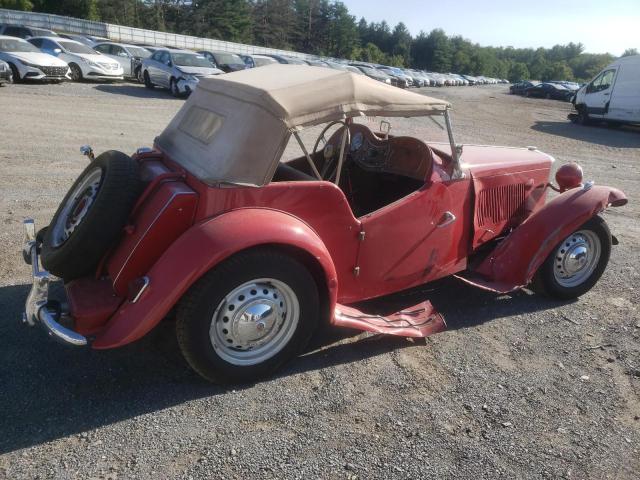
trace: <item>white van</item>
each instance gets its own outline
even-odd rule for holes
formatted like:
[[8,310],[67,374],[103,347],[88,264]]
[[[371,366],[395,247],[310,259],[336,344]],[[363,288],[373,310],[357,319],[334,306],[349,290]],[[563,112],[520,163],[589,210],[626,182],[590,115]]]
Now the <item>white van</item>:
[[628,123],[640,123],[640,55],[620,58],[600,72],[592,81],[580,88],[572,101],[576,111],[569,115],[570,119],[576,123],[585,124],[592,120],[603,120],[613,124]]

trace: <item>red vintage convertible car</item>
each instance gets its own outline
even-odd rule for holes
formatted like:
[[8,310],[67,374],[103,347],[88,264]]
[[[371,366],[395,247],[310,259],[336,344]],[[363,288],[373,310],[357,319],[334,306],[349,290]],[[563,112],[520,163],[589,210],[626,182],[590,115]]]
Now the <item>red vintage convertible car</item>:
[[[428,302],[384,317],[354,309],[353,304],[451,275],[494,292],[508,292],[528,286],[560,299],[576,298],[592,288],[606,268],[614,238],[599,213],[628,201],[618,189],[582,182],[582,170],[573,163],[559,168],[554,187],[549,179],[553,158],[535,149],[455,144],[447,102],[394,88],[348,72],[311,67],[274,65],[204,80],[151,147],[130,156],[112,150],[94,157],[63,200],[49,227],[36,233],[33,221],[26,220],[25,260],[33,267],[33,286],[26,302],[25,323],[42,325],[51,336],[65,343],[103,349],[119,347],[142,337],[175,310],[178,343],[189,364],[207,380],[241,382],[264,376],[301,351],[319,323],[403,336],[422,337],[445,329],[444,320]],[[446,142],[426,142],[414,136],[391,135],[389,122],[373,129],[358,120],[375,117],[442,120]],[[68,309],[47,298],[51,274],[64,279]],[[324,126],[312,150],[307,148],[300,133]],[[281,160],[290,138],[300,155],[286,163]],[[546,202],[549,189],[561,192]]]

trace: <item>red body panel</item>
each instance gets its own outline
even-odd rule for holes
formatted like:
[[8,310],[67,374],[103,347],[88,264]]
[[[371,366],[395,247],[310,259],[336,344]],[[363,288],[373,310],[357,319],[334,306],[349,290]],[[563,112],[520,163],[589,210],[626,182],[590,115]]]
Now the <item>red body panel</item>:
[[553,199],[512,232],[474,271],[480,277],[468,279],[473,283],[500,292],[508,292],[527,285],[537,270],[558,243],[588,220],[602,211],[609,205],[620,206],[626,204],[626,197],[620,190],[604,186],[595,186],[587,190],[580,188],[569,190]]
[[155,262],[173,242],[177,238],[192,225],[194,218],[197,202],[197,196],[195,192],[182,182],[168,181],[157,186],[144,204],[140,206],[135,220],[134,227],[128,230],[116,249],[111,255],[107,264],[107,270],[113,281],[113,288],[118,296],[126,296],[130,281],[143,276]]
[[[399,201],[362,218],[362,229],[365,235],[361,245],[358,265],[360,269],[358,280],[360,299],[377,297],[431,281],[465,269],[469,248],[469,238],[472,222],[472,194],[470,181],[465,179],[440,183],[429,183],[422,189]],[[456,216],[455,222],[443,227],[438,227],[447,211]]]
[[336,302],[338,284],[337,275],[329,253],[322,241],[312,229],[298,219],[285,213],[267,209],[241,209],[224,214],[194,226],[174,242],[148,272],[149,286],[136,303],[125,302],[109,321],[93,343],[93,347],[99,349],[116,347],[135,341],[154,327],[169,311],[192,284],[215,265],[237,252],[258,245],[284,245],[298,248],[311,254],[325,272],[330,311],[332,312]]
[[[580,196],[572,191],[558,197],[542,209],[552,158],[534,150],[464,146],[465,179],[452,181],[443,165],[448,146],[438,144],[433,166],[423,188],[357,220],[343,191],[332,183],[316,181],[274,182],[263,187],[207,186],[158,152],[140,156],[144,179],[150,186],[134,212],[129,233],[110,255],[106,264],[120,306],[107,302],[110,309],[118,308],[105,323],[105,309],[101,309],[102,324],[96,316],[82,316],[82,331],[96,334],[93,348],[112,348],[132,342],[147,333],[170,311],[193,283],[215,266],[237,252],[260,245],[283,245],[307,252],[324,271],[331,321],[338,325],[367,329],[355,320],[333,313],[337,302],[347,304],[395,292],[465,270],[469,256],[488,241],[517,227],[475,271],[487,285],[523,285],[561,236],[606,206],[611,196],[598,186]],[[145,274],[151,281],[136,303],[124,299],[130,284]],[[432,333],[445,326],[441,321],[429,321],[417,336]],[[390,328],[384,332],[406,334],[406,329]],[[566,220],[567,212],[575,212],[574,219]]]
[[70,314],[75,319],[75,328],[77,332],[83,335],[91,335],[97,332],[101,329],[105,322],[119,307],[122,303],[124,299],[116,295],[113,290],[111,279],[107,277],[99,279],[89,277],[75,280],[65,285]]

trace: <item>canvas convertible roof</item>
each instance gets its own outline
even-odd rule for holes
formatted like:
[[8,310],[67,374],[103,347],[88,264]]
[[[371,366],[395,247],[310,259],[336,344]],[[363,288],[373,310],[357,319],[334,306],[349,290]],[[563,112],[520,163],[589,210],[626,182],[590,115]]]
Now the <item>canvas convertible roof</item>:
[[224,182],[263,186],[270,181],[292,130],[353,116],[420,116],[442,113],[450,106],[447,102],[393,87],[369,78],[346,71],[307,66],[278,64],[202,79],[195,91],[156,141],[158,147],[202,180],[210,184]]

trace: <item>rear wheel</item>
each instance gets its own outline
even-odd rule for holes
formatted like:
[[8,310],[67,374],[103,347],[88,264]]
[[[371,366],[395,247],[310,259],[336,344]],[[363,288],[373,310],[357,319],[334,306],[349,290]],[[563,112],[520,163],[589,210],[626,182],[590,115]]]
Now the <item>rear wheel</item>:
[[591,289],[597,282],[607,266],[611,252],[612,236],[606,223],[600,216],[595,216],[562,241],[547,258],[536,274],[535,285],[534,289],[553,297],[564,300],[577,298]]
[[184,357],[195,371],[210,382],[246,382],[266,376],[289,359],[301,352],[308,342],[318,322],[319,308],[318,290],[315,281],[305,266],[293,258],[275,249],[266,248],[248,251],[236,255],[215,268],[198,281],[183,298],[177,310],[177,339]]

